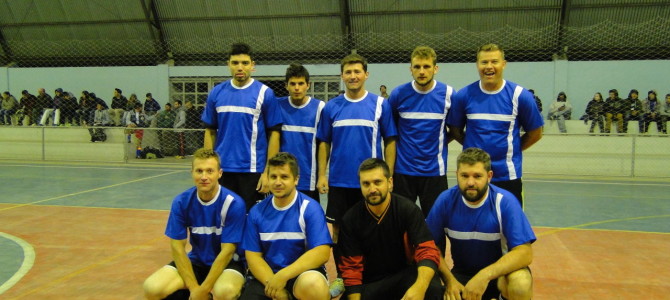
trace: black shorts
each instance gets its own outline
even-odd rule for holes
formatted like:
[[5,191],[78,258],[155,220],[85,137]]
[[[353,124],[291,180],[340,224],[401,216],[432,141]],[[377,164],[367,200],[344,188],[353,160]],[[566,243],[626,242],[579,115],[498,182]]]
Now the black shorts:
[[219,184],[236,193],[245,200],[247,211],[248,212],[253,205],[255,205],[258,201],[262,200],[266,197],[256,190],[260,176],[264,173],[245,173],[223,172],[222,176],[219,180]]
[[523,209],[523,187],[521,178],[518,178],[514,180],[497,181],[493,182],[493,180],[491,183],[498,187],[502,188],[508,191],[514,195],[518,199],[521,206]]
[[[497,286],[497,279],[489,281],[487,288],[481,298],[482,299],[504,299],[501,294]],[[466,275],[461,273],[453,272],[452,273],[457,280],[464,286],[465,286],[474,275]]]
[[448,189],[447,176],[415,176],[395,173],[393,177],[393,192],[397,194],[405,197],[415,202],[418,196],[421,206],[422,211],[426,217],[427,216],[440,193]]
[[326,218],[328,223],[339,224],[339,223],[344,215],[352,206],[360,201],[364,201],[364,199],[360,188],[353,188],[333,187],[329,187],[327,208],[326,213]]
[[[248,277],[247,275],[247,283],[242,294],[240,299],[250,300],[248,299],[257,300],[255,299],[261,300],[270,299],[264,295],[265,286],[251,275],[250,272]],[[295,298],[293,294],[293,290],[296,279],[301,275],[298,276],[287,281],[285,289],[290,292],[292,297]],[[313,269],[310,271],[316,271],[320,273],[324,276],[324,280],[327,282],[326,272],[324,266],[319,268]]]
[[[409,266],[394,274],[373,282],[364,282],[361,291],[361,299],[401,299],[407,290],[416,282],[417,276],[417,266],[413,265],[414,266]],[[436,272],[429,284],[425,294],[424,299],[429,300],[443,300],[444,288],[441,283],[439,274]],[[341,298],[346,299],[350,292],[345,291],[345,296]]]
[[[191,260],[192,267],[197,281],[200,285],[205,280],[210,271],[211,266],[207,266],[195,263]],[[229,270],[227,269],[233,270],[237,272],[244,277],[245,269],[242,263],[231,260],[224,270]],[[174,260],[167,265],[177,269],[177,267]]]
[[305,190],[298,190],[301,192],[319,203],[320,203],[320,195],[318,191],[314,190],[315,191]]

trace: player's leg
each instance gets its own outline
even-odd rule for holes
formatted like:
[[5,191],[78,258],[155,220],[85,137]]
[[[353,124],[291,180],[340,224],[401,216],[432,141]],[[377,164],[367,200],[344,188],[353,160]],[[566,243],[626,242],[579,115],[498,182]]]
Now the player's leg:
[[265,300],[270,298],[265,296],[264,285],[254,278],[253,278],[248,281],[240,298],[240,299],[245,300]]
[[170,265],[165,265],[148,277],[143,284],[144,294],[147,299],[162,299],[168,296],[178,290],[186,288],[185,284],[179,274],[176,268]]
[[245,282],[245,278],[243,274],[238,270],[234,268],[226,268],[217,280],[214,285],[212,292],[213,296],[215,300],[221,300],[238,299],[240,296]]
[[295,298],[300,299],[319,299],[326,300],[331,298],[328,281],[325,275],[325,271],[321,272],[316,270],[308,270],[299,275],[296,279],[292,289],[292,292]]
[[393,192],[409,199],[414,203],[419,195],[417,185],[416,177],[408,175],[396,173],[393,176]]
[[522,300],[531,299],[532,297],[533,278],[529,268],[526,267],[501,277],[498,279],[497,284],[498,288],[506,299],[513,300]]
[[444,191],[448,189],[448,184],[446,176],[432,176],[430,177],[423,177],[421,184],[421,190],[419,194],[419,198],[421,206],[422,211],[426,217],[427,216],[435,202],[438,196]]

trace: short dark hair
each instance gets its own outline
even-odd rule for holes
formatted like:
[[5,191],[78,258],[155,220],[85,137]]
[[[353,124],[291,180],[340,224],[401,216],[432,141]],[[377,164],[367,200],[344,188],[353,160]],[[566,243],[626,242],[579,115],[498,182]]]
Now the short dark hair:
[[24,95],[29,95],[29,92],[27,90],[23,90],[21,93]]
[[152,93],[146,93],[145,97],[151,97],[152,95]]
[[390,173],[390,169],[388,165],[384,160],[377,158],[369,158],[365,160],[364,160],[359,167],[358,171],[359,177],[361,172],[375,169],[380,168],[382,169],[384,175],[387,179],[391,177]]
[[457,160],[457,170],[461,164],[474,165],[477,163],[483,163],[486,171],[491,171],[491,159],[489,154],[485,151],[479,148],[473,147],[464,150],[458,155]]
[[134,107],[133,107],[134,109],[141,108],[142,108],[143,105],[140,103],[135,103]]
[[172,104],[170,103],[166,103],[165,106],[170,107],[172,107]]
[[180,100],[175,100],[174,102],[179,104],[181,106],[182,105],[182,101]]
[[249,45],[245,43],[235,43],[231,45],[231,49],[228,56],[229,60],[231,56],[236,55],[244,54],[248,55],[251,59],[253,61],[254,59],[253,54]]
[[304,77],[306,82],[309,83],[310,78],[310,75],[307,69],[302,65],[297,63],[292,63],[286,70],[285,79],[287,84],[290,79],[291,78],[295,77],[297,78]]
[[114,90],[120,94],[122,94],[122,90],[118,88],[114,88],[116,89]]
[[341,61],[341,72],[343,72],[344,66],[348,64],[354,64],[358,63],[362,64],[363,68],[363,70],[367,72],[367,61],[363,56],[356,54],[352,54],[345,56]]
[[288,164],[289,167],[293,176],[297,178],[299,174],[299,167],[296,158],[291,153],[285,152],[279,152],[268,161],[268,165],[276,167],[282,166]]
[[609,93],[614,93],[616,97],[617,96],[619,95],[619,94],[617,89],[611,89],[610,88]]

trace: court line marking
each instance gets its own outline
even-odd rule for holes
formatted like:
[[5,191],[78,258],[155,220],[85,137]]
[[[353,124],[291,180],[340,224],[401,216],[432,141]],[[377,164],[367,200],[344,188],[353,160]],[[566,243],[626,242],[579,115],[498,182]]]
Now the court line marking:
[[28,203],[20,204],[4,208],[0,208],[0,212],[16,208],[33,205],[40,203],[46,202],[59,199],[83,194],[102,190],[120,186],[132,183],[134,183],[146,180],[174,174],[187,171],[185,170],[181,170],[179,171],[174,171],[166,173],[142,178],[110,185],[91,189],[73,193],[68,194],[54,197],[36,201]]
[[23,261],[21,265],[17,271],[6,281],[0,285],[0,294],[2,294],[8,290],[12,287],[26,275],[33,266],[35,258],[35,253],[34,249],[31,244],[22,239],[12,235],[0,231],[0,236],[10,240],[17,244],[22,248],[23,252]]
[[[670,218],[670,214],[666,214],[664,215],[645,216],[637,217],[623,218],[604,220],[586,223],[576,225],[567,227],[558,227],[553,230],[546,231],[541,233],[537,235],[538,237],[553,234],[564,231],[577,229],[582,230],[598,230],[615,231],[619,230],[599,229],[584,229],[583,227],[598,225],[609,223],[613,223],[627,221],[639,220],[659,218]],[[637,231],[628,231],[626,232],[641,233],[651,233],[670,234],[670,233],[657,232]],[[625,231],[624,229],[619,231]]]
[[112,170],[128,170],[155,171],[173,170],[180,169],[187,169],[191,167],[184,165],[184,168],[172,167],[165,167],[143,168],[136,166],[127,166],[129,167],[119,166],[114,167],[112,166],[84,166],[62,165],[44,165],[22,164],[16,164],[12,165],[4,164],[0,164],[0,168],[5,167],[18,167],[41,168],[58,168],[81,169],[89,169]]
[[151,245],[157,241],[164,238],[164,236],[160,236],[151,240],[147,243],[140,245],[134,246],[107,258],[98,261],[61,277],[53,280],[33,289],[23,293],[13,298],[15,299],[19,299],[31,294],[35,293],[76,276],[101,266],[132,252],[134,252]]

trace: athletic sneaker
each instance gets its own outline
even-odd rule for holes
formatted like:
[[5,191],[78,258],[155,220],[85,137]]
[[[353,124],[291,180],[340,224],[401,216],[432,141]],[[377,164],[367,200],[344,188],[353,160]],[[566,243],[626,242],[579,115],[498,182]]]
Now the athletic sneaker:
[[342,278],[337,278],[337,279],[330,284],[329,291],[332,299],[340,295],[345,291],[345,287]]

